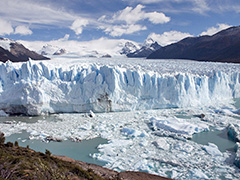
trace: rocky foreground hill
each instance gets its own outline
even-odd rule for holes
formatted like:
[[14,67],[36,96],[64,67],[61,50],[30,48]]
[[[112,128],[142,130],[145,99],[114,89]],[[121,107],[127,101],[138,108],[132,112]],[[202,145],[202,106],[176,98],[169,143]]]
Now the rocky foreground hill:
[[18,179],[27,179],[32,180],[47,179],[51,180],[54,179],[58,179],[83,180],[88,179],[95,180],[114,179],[118,180],[122,179],[123,180],[169,180],[166,178],[141,172],[121,172],[121,173],[95,165],[86,163],[79,161],[74,160],[70,158],[63,156],[53,156],[50,151],[46,150],[46,153],[36,152],[28,148],[19,147],[17,142],[13,143],[9,142],[4,145],[5,139],[4,134],[0,132],[0,179],[9,179],[13,180]]
[[188,59],[192,60],[222,62],[240,63],[240,25],[235,27],[231,27],[225,30],[219,32],[212,36],[208,36],[190,37],[184,39],[176,43],[163,47],[149,55],[147,59]]

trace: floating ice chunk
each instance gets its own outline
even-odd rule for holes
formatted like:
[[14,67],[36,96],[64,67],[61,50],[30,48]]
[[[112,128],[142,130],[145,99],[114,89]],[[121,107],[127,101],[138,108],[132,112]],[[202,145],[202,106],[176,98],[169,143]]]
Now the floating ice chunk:
[[79,129],[86,130],[91,130],[92,128],[92,123],[88,122],[84,123],[83,125],[79,126]]
[[229,124],[228,128],[227,126],[228,131],[228,135],[232,140],[240,142],[240,126],[237,124]]
[[203,151],[204,150],[209,154],[213,156],[222,156],[223,155],[218,148],[218,146],[212,143],[208,143],[208,145],[204,145],[203,147]]
[[158,138],[157,140],[152,143],[158,148],[161,149],[168,151],[166,150],[169,150],[170,146],[165,139],[166,138]]
[[120,131],[127,136],[136,137],[144,137],[145,135],[146,134],[140,131],[129,128],[124,128]]
[[240,109],[236,110],[231,110],[233,109],[225,107],[221,109],[216,109],[215,112],[218,113],[228,116],[238,116],[240,113]]
[[159,129],[179,134],[187,135],[191,136],[192,134],[197,133],[208,130],[208,125],[202,124],[204,123],[198,124],[196,124],[188,122],[186,120],[173,117],[171,118],[172,117],[165,118],[167,117],[156,118],[152,117],[150,120],[154,129],[157,130]]
[[180,142],[179,142],[175,144],[174,147],[175,149],[181,151],[189,153],[195,148],[189,144]]
[[235,149],[236,155],[235,156],[234,163],[239,169],[240,167],[240,143],[237,142],[234,149]]
[[2,110],[0,110],[0,117],[8,117],[9,115]]
[[145,147],[147,147],[148,143],[148,141],[147,140],[144,140],[140,141],[139,145]]
[[208,176],[199,169],[194,169],[190,172],[192,172],[192,176],[191,179],[209,179]]

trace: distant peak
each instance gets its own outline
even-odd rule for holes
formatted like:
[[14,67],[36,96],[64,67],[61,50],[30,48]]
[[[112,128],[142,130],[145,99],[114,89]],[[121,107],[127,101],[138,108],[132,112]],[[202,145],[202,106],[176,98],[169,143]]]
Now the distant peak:
[[155,42],[152,38],[148,38],[144,41],[143,45],[145,46],[149,46],[156,42],[156,40]]

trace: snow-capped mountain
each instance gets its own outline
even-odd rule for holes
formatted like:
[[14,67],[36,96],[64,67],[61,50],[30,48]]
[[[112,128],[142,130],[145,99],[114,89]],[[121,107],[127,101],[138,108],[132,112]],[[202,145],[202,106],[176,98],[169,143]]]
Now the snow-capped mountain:
[[141,48],[139,49],[137,49],[133,52],[127,54],[127,57],[146,57],[150,55],[152,53],[162,47],[155,41],[151,38],[147,38],[149,39],[146,39],[144,43],[143,43]]
[[75,57],[99,57],[97,58],[104,57],[147,57],[151,53],[161,47],[157,42],[150,38],[143,43],[138,43],[134,41],[123,39],[112,39],[100,38],[100,39],[89,41],[63,41],[59,40],[47,42],[48,43],[39,41],[33,42],[21,41],[22,43],[27,45],[29,48],[33,49],[43,55],[50,56],[55,55],[64,54],[64,56]]
[[65,57],[77,57],[75,58],[84,57],[99,57],[97,58],[106,57],[126,57],[126,53],[130,53],[140,48],[139,43],[132,41],[124,39],[113,39],[102,38],[98,39],[89,41],[61,40],[47,41],[49,42],[41,41],[19,41],[23,44],[30,49],[34,49],[37,52],[41,54],[45,54],[47,56],[52,57],[54,53],[56,55],[62,49],[63,53],[64,51],[66,53],[62,54]]
[[53,46],[48,44],[44,46],[43,46],[41,50],[40,49],[40,54],[43,55],[61,55],[66,53],[66,50],[58,47],[57,46]]
[[120,52],[120,54],[122,54],[126,55],[134,52],[138,50],[139,49],[139,45],[136,43],[130,42],[126,42],[124,46]]
[[21,44],[15,41],[5,38],[0,38],[0,61],[5,62],[8,60],[9,60],[13,62],[19,62],[28,61],[29,59],[30,58],[34,60],[45,60],[50,59],[40,55],[33,51],[31,51],[25,47]]

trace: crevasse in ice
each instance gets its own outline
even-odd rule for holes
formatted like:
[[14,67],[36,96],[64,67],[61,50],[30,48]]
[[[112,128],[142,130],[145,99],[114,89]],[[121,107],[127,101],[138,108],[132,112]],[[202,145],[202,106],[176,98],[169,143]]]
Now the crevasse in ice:
[[221,71],[216,68],[210,72],[202,73],[187,71],[178,71],[174,72],[161,71],[161,66],[156,63],[151,63],[156,65],[152,70],[149,64],[149,68],[146,72],[147,62],[143,65],[133,66],[123,66],[119,64],[110,65],[102,63],[77,63],[70,65],[65,64],[56,66],[48,62],[35,62],[31,60],[25,63],[19,63],[15,64],[10,62],[0,64],[0,109],[9,114],[17,114],[38,115],[44,113],[75,112],[88,112],[91,110],[95,112],[122,111],[127,111],[143,109],[152,109],[178,107],[215,106],[220,103],[230,102],[233,97],[240,97],[240,74],[238,68],[227,72]]

